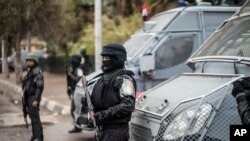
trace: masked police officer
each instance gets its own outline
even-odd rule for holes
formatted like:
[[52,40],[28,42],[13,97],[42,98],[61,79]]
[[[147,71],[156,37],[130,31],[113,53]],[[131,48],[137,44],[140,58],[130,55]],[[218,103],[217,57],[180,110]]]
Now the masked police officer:
[[37,54],[33,53],[29,53],[26,58],[26,62],[28,70],[27,75],[24,77],[22,86],[24,93],[24,99],[25,103],[28,103],[24,106],[27,106],[27,111],[31,120],[32,130],[32,136],[30,140],[31,141],[43,141],[43,132],[42,125],[40,120],[39,111],[39,105],[41,98],[44,86],[44,80],[42,72],[38,65],[39,61],[39,57]]
[[[74,99],[74,94],[73,96],[75,89],[75,88],[78,82],[81,78],[83,76],[83,72],[80,65],[81,61],[81,56],[77,55],[73,55],[71,58],[71,66],[67,68],[67,77],[69,78],[68,89],[68,95],[70,96],[71,100],[71,115],[74,121],[77,122],[79,121],[75,121],[74,112],[75,108]],[[81,132],[82,130],[82,129],[75,126],[74,127],[73,129],[68,132],[70,133],[74,133]]]
[[124,69],[124,64],[127,57],[125,48],[119,44],[112,43],[107,45],[103,47],[103,49],[101,53],[102,57],[102,63],[103,63],[101,68],[103,72],[100,79],[96,82],[92,91],[91,98],[92,103],[94,107],[94,115],[97,125],[102,127],[103,131],[102,141],[129,141],[129,122],[131,118],[131,115],[135,105],[135,92],[136,84],[132,76],[133,72]]
[[250,79],[249,77],[245,77],[245,78],[239,80],[233,83],[234,87],[233,86],[232,94],[236,99],[236,101],[238,105],[238,111],[240,115],[242,123],[245,125],[250,125]]

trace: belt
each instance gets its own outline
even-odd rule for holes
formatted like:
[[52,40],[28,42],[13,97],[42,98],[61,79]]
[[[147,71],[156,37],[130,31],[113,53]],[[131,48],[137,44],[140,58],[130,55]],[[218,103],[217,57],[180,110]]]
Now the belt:
[[128,128],[128,126],[129,128],[128,123],[115,123],[117,124],[111,123],[113,124],[107,124],[103,125],[103,129],[105,130],[110,129],[119,129]]

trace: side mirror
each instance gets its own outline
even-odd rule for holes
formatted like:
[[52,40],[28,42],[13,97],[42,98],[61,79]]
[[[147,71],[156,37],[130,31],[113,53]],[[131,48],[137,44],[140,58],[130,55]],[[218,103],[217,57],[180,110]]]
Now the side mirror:
[[145,75],[143,76],[152,77],[153,75],[153,71],[155,70],[155,66],[154,55],[150,54],[143,56],[139,59],[139,66],[141,74]]

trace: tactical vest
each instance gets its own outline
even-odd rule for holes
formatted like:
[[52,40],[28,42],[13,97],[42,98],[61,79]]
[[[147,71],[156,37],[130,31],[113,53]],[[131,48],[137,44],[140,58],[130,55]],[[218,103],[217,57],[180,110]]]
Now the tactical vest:
[[[91,96],[91,101],[95,108],[95,112],[98,111],[105,110],[109,107],[115,106],[116,105],[120,103],[121,99],[120,94],[120,90],[122,83],[122,82],[119,84],[115,84],[118,85],[120,86],[114,87],[114,84],[116,77],[126,74],[130,76],[134,75],[132,71],[124,70],[108,77],[103,77],[97,81],[93,89]],[[135,82],[133,78],[134,77],[131,77],[135,86],[136,89],[136,87]]]
[[23,90],[30,95],[30,94],[33,95],[34,95],[36,91],[36,86],[37,88],[36,84],[36,80],[35,78],[37,74],[38,76],[41,72],[40,68],[38,67],[34,67],[36,68],[32,68],[32,71],[31,69],[25,77],[24,76],[23,83]]

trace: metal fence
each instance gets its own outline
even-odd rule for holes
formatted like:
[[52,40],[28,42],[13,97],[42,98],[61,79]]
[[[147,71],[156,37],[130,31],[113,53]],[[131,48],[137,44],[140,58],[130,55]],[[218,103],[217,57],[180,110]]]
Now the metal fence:
[[[46,58],[42,58],[40,59],[40,63],[42,70],[49,71],[47,72],[58,74],[65,74],[67,64],[68,65],[70,65],[70,57],[60,57],[53,56]],[[91,64],[94,64],[94,56],[89,56]],[[92,67],[88,69],[92,71],[94,70],[94,65],[90,66],[87,67],[90,67]]]

